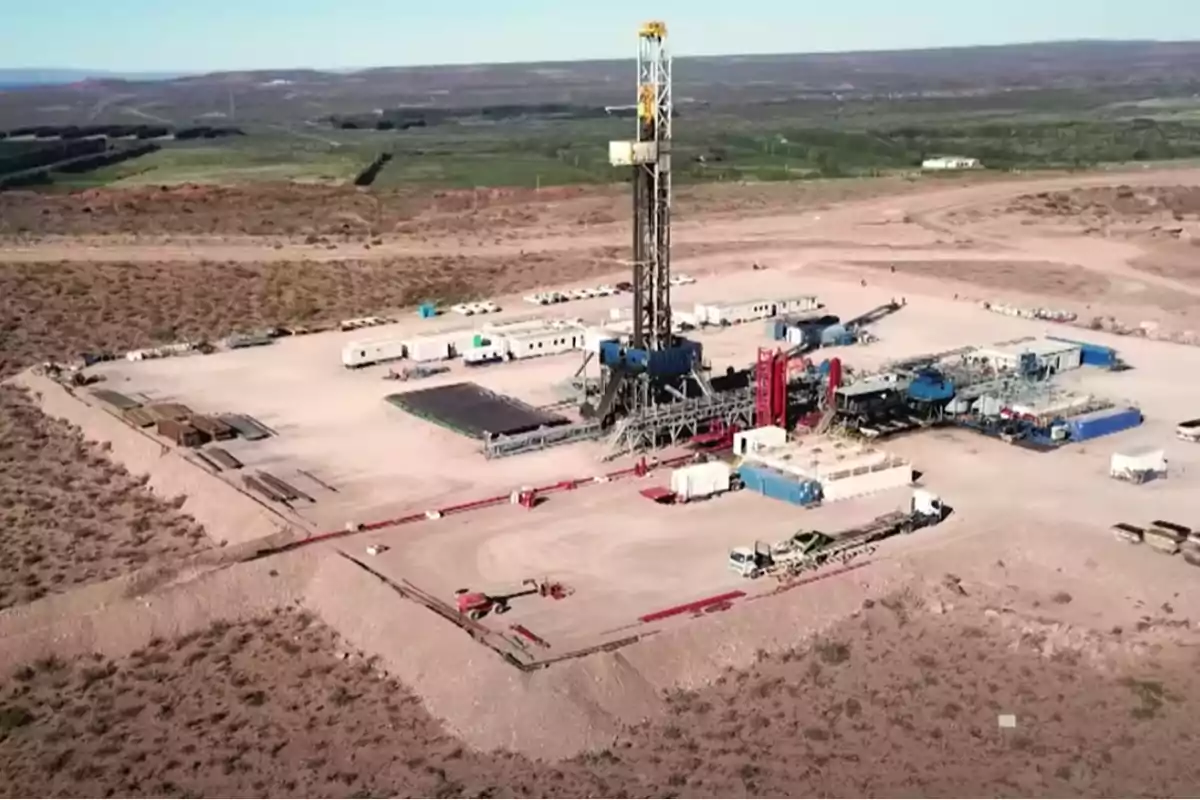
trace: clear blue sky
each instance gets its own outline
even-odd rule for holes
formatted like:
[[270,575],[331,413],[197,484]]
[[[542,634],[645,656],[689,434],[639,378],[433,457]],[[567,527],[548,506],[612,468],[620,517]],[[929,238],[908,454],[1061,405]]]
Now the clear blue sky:
[[0,0],[0,68],[60,67],[123,71],[186,71],[304,67],[344,67],[629,57],[636,25],[645,18],[663,18],[669,23],[675,54],[773,53],[905,48],[1088,38],[1200,39],[1200,0],[697,0],[228,0]]

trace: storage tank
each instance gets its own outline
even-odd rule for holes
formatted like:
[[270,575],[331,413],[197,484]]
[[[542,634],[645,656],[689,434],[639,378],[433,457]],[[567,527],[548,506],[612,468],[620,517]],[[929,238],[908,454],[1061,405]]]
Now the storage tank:
[[835,346],[843,343],[850,334],[845,326],[839,323],[825,327],[821,332],[820,337],[820,342],[822,346]]

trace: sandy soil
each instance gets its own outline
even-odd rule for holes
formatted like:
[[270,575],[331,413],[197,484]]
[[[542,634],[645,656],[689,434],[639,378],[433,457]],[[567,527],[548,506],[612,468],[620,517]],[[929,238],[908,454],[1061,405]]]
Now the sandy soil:
[[456,256],[332,262],[198,263],[168,262],[138,263],[0,263],[0,317],[8,323],[0,334],[0,376],[41,360],[77,358],[80,352],[118,352],[155,343],[219,338],[230,333],[286,323],[326,323],[417,304],[433,297],[452,301],[524,289],[611,272],[616,264],[600,254],[584,252],[567,255],[532,254],[522,258]]
[[[358,190],[351,187],[331,187],[288,184],[249,186],[184,186],[108,189],[56,194],[11,191],[0,198],[0,234],[28,239],[57,235],[118,235],[141,238],[169,235],[270,236],[283,241],[313,235],[360,242],[384,234],[404,234],[418,239],[492,235],[508,239],[534,227],[590,227],[615,223],[628,215],[628,197],[621,187],[556,187],[538,190],[514,189],[447,190],[435,192]],[[962,184],[962,178],[927,184],[901,178],[886,178],[751,185],[683,186],[676,194],[678,216],[721,214],[738,217],[775,212],[781,204],[806,207]],[[991,176],[968,177],[976,183]]]
[[167,562],[200,551],[210,543],[202,528],[177,510],[184,498],[165,503],[145,488],[145,483],[112,462],[106,452],[85,442],[78,429],[44,416],[33,401],[15,387],[0,384],[0,564],[0,608],[29,602],[51,593],[60,593],[84,584],[102,581],[137,568]]
[[[1196,656],[1177,647],[1160,650],[1153,661],[1134,664],[1119,636],[1095,637],[1083,646],[1043,655],[1046,632],[1023,632],[1000,621],[1004,611],[962,601],[952,609],[903,593],[866,606],[855,618],[811,642],[761,659],[752,669],[726,672],[710,689],[670,694],[667,719],[631,728],[608,748],[550,765],[515,756],[467,752],[422,710],[418,700],[305,612],[283,612],[246,623],[222,623],[173,641],[154,640],[128,658],[45,659],[17,669],[0,683],[0,769],[6,777],[6,794],[21,796],[786,796],[810,795],[909,796],[1187,796],[1198,776],[1188,741],[1200,694],[1190,676]],[[1000,714],[1015,714],[1016,728],[999,728]]]

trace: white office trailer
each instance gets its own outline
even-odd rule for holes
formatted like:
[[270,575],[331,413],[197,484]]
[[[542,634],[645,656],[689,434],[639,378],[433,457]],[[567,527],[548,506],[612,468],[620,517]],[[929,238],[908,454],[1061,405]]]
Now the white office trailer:
[[465,328],[434,332],[405,339],[407,356],[411,361],[426,362],[452,358],[475,346],[476,330]]
[[731,303],[696,303],[693,318],[696,325],[724,326],[771,318],[779,315],[804,312],[819,309],[821,305],[816,296],[804,295],[773,300],[767,299],[757,299]]
[[678,500],[685,501],[708,497],[728,491],[730,488],[732,469],[726,462],[712,461],[679,468],[672,471],[670,487]]
[[754,320],[769,318],[776,315],[776,306],[775,301],[759,299],[737,303],[707,304],[696,304],[695,311],[696,318],[704,324],[718,326],[738,324]]
[[767,449],[784,447],[787,443],[787,430],[777,426],[766,426],[744,431],[740,431],[734,434],[733,441],[733,451],[735,455],[744,456]]
[[813,295],[805,295],[786,298],[775,301],[775,312],[777,315],[782,314],[789,314],[819,309],[821,305],[817,297]]
[[415,362],[426,362],[446,360],[452,357],[453,350],[449,341],[445,339],[415,339],[405,343],[409,359]]
[[959,156],[938,156],[922,160],[922,170],[941,171],[970,170],[983,168],[979,158]]
[[342,365],[347,368],[358,368],[405,358],[407,353],[405,341],[395,338],[349,342],[342,348]]
[[561,329],[548,329],[534,332],[513,334],[506,337],[509,355],[515,359],[520,359],[559,354],[579,349],[584,345],[585,335],[580,328],[563,328]]
[[1032,354],[1036,361],[1038,368],[1052,373],[1056,373],[1080,367],[1082,362],[1082,349],[1080,345],[1068,342],[1044,338],[1027,337],[1025,338],[1001,343],[988,347],[981,348],[969,354],[969,359],[974,362],[986,364],[999,372],[1017,372],[1023,355]]

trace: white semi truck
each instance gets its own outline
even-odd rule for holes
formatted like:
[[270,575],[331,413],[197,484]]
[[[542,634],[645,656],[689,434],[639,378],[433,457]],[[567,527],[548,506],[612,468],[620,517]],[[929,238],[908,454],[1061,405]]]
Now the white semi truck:
[[916,489],[913,493],[909,509],[880,516],[867,525],[833,534],[812,530],[799,532],[790,538],[772,545],[759,541],[752,547],[742,546],[729,551],[728,568],[743,577],[756,578],[766,575],[786,577],[823,566],[831,562],[845,562],[871,551],[878,542],[891,536],[938,524],[945,519],[947,511],[939,497],[926,489]]

